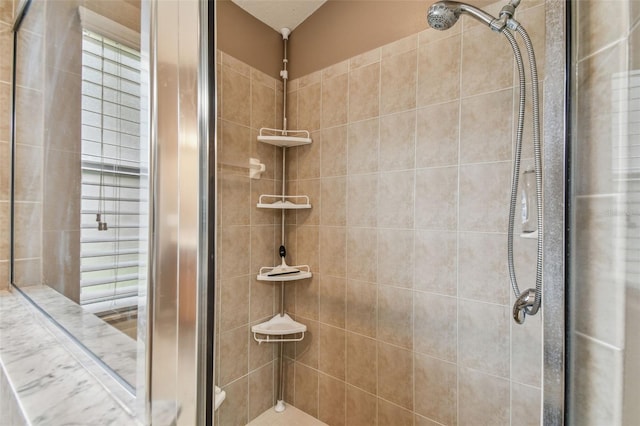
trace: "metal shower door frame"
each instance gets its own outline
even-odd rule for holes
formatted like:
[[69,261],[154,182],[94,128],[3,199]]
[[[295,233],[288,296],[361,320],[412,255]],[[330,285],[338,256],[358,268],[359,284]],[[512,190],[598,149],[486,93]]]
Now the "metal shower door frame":
[[544,249],[543,280],[544,286],[542,307],[543,323],[543,362],[542,395],[543,401],[541,423],[545,425],[564,425],[566,412],[565,403],[565,367],[566,359],[565,348],[566,310],[565,295],[567,243],[566,230],[568,159],[568,98],[569,7],[568,2],[553,0],[546,0],[545,8],[546,20],[546,53],[544,85],[544,123],[543,127],[544,139],[543,157],[544,171],[543,189],[544,197]]

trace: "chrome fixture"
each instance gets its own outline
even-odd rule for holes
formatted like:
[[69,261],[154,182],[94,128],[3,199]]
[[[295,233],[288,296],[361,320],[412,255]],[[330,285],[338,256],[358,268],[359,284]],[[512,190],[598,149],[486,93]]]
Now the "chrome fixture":
[[[486,24],[492,30],[503,34],[511,45],[518,68],[519,80],[519,108],[509,212],[509,221],[507,243],[509,277],[516,299],[513,309],[513,318],[519,325],[524,322],[526,315],[535,315],[541,306],[542,292],[543,219],[542,212],[542,186],[538,75],[533,46],[527,32],[514,18],[515,10],[521,0],[512,0],[502,8],[497,18],[473,6],[463,3],[445,0],[433,4],[428,10],[427,21],[432,28],[439,30],[446,30],[452,27],[462,14],[466,14]],[[520,35],[525,45],[528,56],[532,85],[533,129],[534,161],[537,213],[537,252],[535,289],[529,289],[521,293],[517,283],[513,258],[513,241],[520,169],[525,107],[525,95],[526,85],[522,55],[519,47],[511,31]]]

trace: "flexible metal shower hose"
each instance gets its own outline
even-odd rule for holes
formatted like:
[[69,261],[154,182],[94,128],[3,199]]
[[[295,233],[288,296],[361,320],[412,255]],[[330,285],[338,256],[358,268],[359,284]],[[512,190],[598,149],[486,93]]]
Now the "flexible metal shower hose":
[[[537,69],[533,47],[530,39],[526,31],[522,26],[518,25],[516,31],[523,39],[527,51],[532,81],[533,134],[534,154],[534,160],[536,188],[537,216],[538,220],[537,229],[538,233],[537,246],[535,297],[532,304],[524,308],[524,312],[529,315],[535,315],[541,306],[542,288],[543,222],[542,209],[542,184],[541,161],[538,82]],[[513,256],[513,239],[518,193],[525,109],[525,92],[526,88],[522,55],[514,37],[511,32],[506,29],[502,31],[512,47],[518,68],[520,96],[513,173],[510,199],[508,233],[507,239],[508,263],[510,282],[516,298],[520,297],[521,293],[518,286],[516,277]]]

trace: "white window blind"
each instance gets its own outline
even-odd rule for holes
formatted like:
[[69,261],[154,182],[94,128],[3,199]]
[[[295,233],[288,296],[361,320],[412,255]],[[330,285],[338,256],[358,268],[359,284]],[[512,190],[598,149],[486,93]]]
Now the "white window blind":
[[[141,160],[140,131],[140,56],[138,51],[85,29],[83,33],[82,58],[82,141],[81,282],[80,303],[95,313],[137,305],[138,283],[145,270],[144,262],[147,232],[141,220],[142,215],[147,215],[146,191],[141,184],[147,168]],[[99,230],[97,218],[98,213],[101,221],[106,223],[106,230]]]

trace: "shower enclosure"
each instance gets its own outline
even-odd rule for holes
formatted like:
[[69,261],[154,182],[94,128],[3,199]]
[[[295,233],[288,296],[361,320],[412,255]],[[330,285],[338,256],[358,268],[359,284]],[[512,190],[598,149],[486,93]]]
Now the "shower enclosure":
[[[291,32],[289,75],[286,91],[280,79],[282,39],[280,33],[248,15],[232,2],[180,1],[141,2],[141,136],[149,138],[149,284],[140,287],[136,368],[126,381],[137,399],[140,418],[152,419],[159,406],[178,417],[177,424],[245,425],[276,404],[278,380],[284,380],[284,402],[330,425],[527,424],[630,425],[638,418],[639,372],[638,312],[637,86],[639,8],[636,1],[556,1],[522,0],[515,15],[526,28],[535,48],[542,96],[544,245],[542,309],[519,326],[512,319],[513,302],[506,262],[510,185],[518,112],[517,67],[503,37],[466,16],[445,33],[428,28],[422,2],[328,2]],[[45,232],[60,236],[70,230],[38,226],[63,225],[76,216],[55,213],[62,221],[26,213],[25,206],[41,212],[41,198],[32,199],[13,182],[12,281],[27,294],[44,282],[39,255],[71,253],[67,250],[42,250]],[[38,142],[69,141],[68,126],[43,126],[25,119],[14,122],[16,133],[35,138],[13,140],[11,155],[3,155],[15,174],[70,154],[49,180],[39,175],[29,180],[57,188],[61,201],[73,184],[68,173],[81,171],[80,154],[57,145],[38,151]],[[16,68],[43,70],[42,79],[15,79],[15,106],[44,111],[40,89],[63,75],[68,84],[77,58],[51,62],[55,50],[41,48],[56,40],[29,29],[15,44],[44,61],[16,61]],[[307,327],[304,340],[284,343],[282,376],[277,347],[254,340],[251,330],[282,310]],[[278,128],[285,100],[289,128],[309,129],[313,144],[288,148],[284,160],[280,148],[257,141],[260,127]],[[277,249],[285,233],[288,265],[308,264],[312,277],[286,282],[283,301],[276,285],[257,279],[261,267],[280,264]],[[535,287],[536,242],[515,230],[514,259],[522,289]],[[310,209],[281,211],[257,208],[262,194],[279,194],[284,185],[290,195],[308,196]],[[62,23],[50,15],[31,15],[55,29],[72,29],[81,22],[77,6],[92,7],[86,2],[39,2],[67,6]],[[471,1],[472,5],[495,17],[506,2]],[[533,167],[532,139],[523,137],[522,170]],[[99,184],[117,168],[92,163]],[[221,387],[227,397],[214,412],[214,384]],[[266,167],[259,180],[251,178],[252,158]],[[33,238],[20,238],[15,230],[34,231]],[[118,357],[120,346],[102,354]],[[68,108],[75,92],[66,90]],[[57,289],[71,299],[83,297]],[[51,108],[60,118],[66,110]]]
[[[542,316],[528,316],[523,326],[512,321],[513,304],[506,261],[510,184],[518,111],[518,78],[512,51],[504,38],[465,16],[450,31],[440,32],[426,27],[426,10],[421,11],[419,24],[411,21],[412,9],[398,5],[385,12],[407,22],[404,35],[390,34],[380,25],[385,1],[357,17],[331,1],[290,33],[290,77],[286,94],[289,128],[310,130],[313,143],[287,149],[285,180],[290,195],[308,195],[312,208],[286,212],[287,264],[309,264],[313,277],[285,283],[284,312],[308,328],[302,341],[285,343],[284,401],[328,424],[406,424],[435,422],[446,424],[540,424],[542,398]],[[256,279],[261,266],[279,264],[276,250],[281,232],[280,213],[258,209],[259,194],[280,194],[280,150],[257,141],[260,127],[275,128],[282,120],[283,88],[274,65],[251,56],[251,40],[240,46],[245,25],[275,43],[274,60],[282,57],[278,32],[247,16],[232,2],[218,8],[218,120],[217,253],[216,384],[225,389],[227,397],[216,413],[219,425],[246,424],[276,404],[278,352],[271,346],[254,341],[250,328],[273,317],[281,307],[275,286]],[[545,4],[522,2],[516,16],[532,36],[537,58],[545,58]],[[519,226],[514,237],[514,256],[522,288],[535,287],[536,239],[522,238]],[[534,166],[530,121],[526,122],[522,168]],[[251,156],[267,166],[260,179],[249,178]],[[502,1],[487,9],[496,16]],[[384,41],[366,44],[373,34]],[[325,49],[313,49],[312,38]]]

